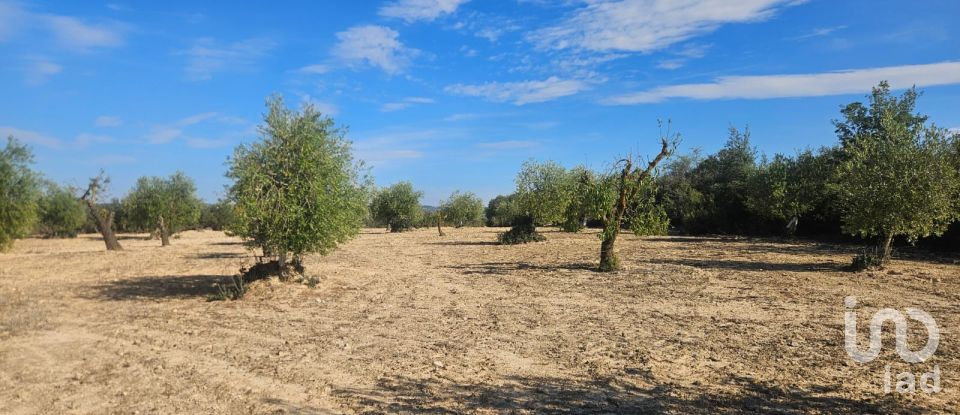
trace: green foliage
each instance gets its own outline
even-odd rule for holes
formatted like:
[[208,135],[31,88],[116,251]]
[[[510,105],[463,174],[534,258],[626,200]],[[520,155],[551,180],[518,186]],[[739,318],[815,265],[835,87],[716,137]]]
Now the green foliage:
[[723,149],[703,160],[696,168],[693,175],[693,187],[704,196],[705,214],[691,227],[698,230],[710,228],[713,232],[728,233],[748,233],[755,228],[756,222],[750,219],[748,200],[751,182],[757,170],[756,162],[757,154],[755,149],[750,143],[750,135],[749,130],[740,131],[733,127],[729,128],[729,137]]
[[334,126],[333,120],[320,114],[312,105],[306,103],[298,113],[288,109],[280,97],[268,99],[264,124],[260,126],[260,141],[237,147],[228,162],[229,170],[227,175],[233,182],[229,189],[227,200],[234,205],[235,218],[227,230],[246,239],[250,245],[262,248],[265,254],[275,255],[283,261],[290,252],[296,257],[302,254],[314,252],[325,254],[358,234],[365,216],[369,182],[361,164],[354,162],[349,141],[344,138],[342,130]]
[[834,152],[829,149],[821,149],[819,153],[807,150],[800,152],[793,158],[777,154],[772,161],[762,163],[752,180],[747,203],[751,211],[761,218],[768,218],[783,223],[795,218],[802,218],[832,202],[833,197],[831,185],[838,161]]
[[524,162],[516,178],[517,192],[517,201],[521,215],[533,217],[535,225],[544,225],[557,224],[563,222],[569,205],[572,199],[572,191],[567,170],[557,163],[550,161],[539,163],[533,160]]
[[400,232],[412,229],[422,220],[423,210],[420,203],[423,193],[415,190],[410,182],[402,181],[379,191],[373,198],[370,208],[371,214],[378,224],[387,226],[391,232]]
[[881,262],[887,258],[890,239],[897,236],[905,236],[912,241],[924,236],[941,234],[952,222],[960,217],[960,177],[952,155],[953,143],[945,130],[932,126],[917,125],[917,120],[926,120],[923,116],[904,116],[912,112],[917,93],[911,89],[899,99],[890,95],[888,87],[883,83],[873,91],[869,113],[877,117],[860,118],[860,110],[853,116],[845,112],[846,122],[838,125],[849,125],[854,134],[847,138],[838,172],[837,190],[843,217],[843,229],[846,233],[863,237],[878,236],[887,247],[881,254]]
[[205,229],[209,229],[218,231],[226,229],[234,219],[233,206],[228,200],[220,200],[212,204],[204,204],[201,209],[199,221],[199,227]]
[[519,214],[519,207],[517,202],[517,198],[515,194],[509,195],[500,195],[489,201],[484,213],[486,218],[486,225],[493,227],[503,227],[512,225]]
[[469,192],[454,191],[448,199],[441,203],[440,212],[442,212],[445,222],[458,228],[465,226],[478,226],[482,224],[484,211],[482,200],[473,193]]
[[29,168],[32,161],[32,154],[26,146],[22,145],[11,136],[8,140],[6,145],[0,153],[0,251],[9,249],[14,240],[26,236],[34,227],[38,218],[38,207],[37,202],[40,196],[39,181],[37,175]]
[[868,98],[868,107],[859,101],[849,104],[840,110],[844,120],[833,120],[841,146],[845,148],[861,138],[868,137],[885,136],[890,125],[896,125],[898,129],[904,129],[909,135],[919,135],[923,129],[928,117],[920,114],[913,114],[916,102],[920,95],[916,88],[910,88],[899,97],[892,95],[887,81],[882,81],[878,86],[873,88],[871,94]]
[[655,181],[650,181],[649,184],[644,186],[638,193],[638,195],[630,206],[625,219],[633,233],[638,236],[646,236],[667,235],[670,224],[670,220],[663,205],[657,201],[656,195],[657,191],[655,185]]
[[849,270],[855,272],[880,268],[883,266],[883,256],[880,250],[876,247],[868,247],[862,249],[855,255],[849,268]]
[[695,179],[698,165],[704,160],[696,148],[691,154],[678,156],[670,160],[665,166],[664,173],[657,178],[657,184],[660,201],[670,220],[673,225],[688,231],[697,231],[697,225],[703,222],[708,210],[707,196],[694,186],[694,182],[702,182]]
[[84,226],[87,220],[87,209],[79,198],[79,191],[71,187],[61,187],[54,183],[47,183],[45,191],[38,201],[39,213],[39,232],[48,237],[75,237]]
[[196,188],[192,179],[181,172],[177,172],[167,178],[157,177],[140,177],[134,187],[121,202],[125,223],[135,229],[144,230],[158,229],[162,218],[164,228],[160,231],[171,235],[195,226],[199,220],[202,202],[196,195]]
[[590,214],[590,206],[589,191],[595,179],[595,173],[582,166],[579,166],[567,172],[566,183],[569,196],[569,201],[565,210],[563,220],[560,224],[561,230],[567,232],[578,232],[584,228],[587,220],[597,218]]

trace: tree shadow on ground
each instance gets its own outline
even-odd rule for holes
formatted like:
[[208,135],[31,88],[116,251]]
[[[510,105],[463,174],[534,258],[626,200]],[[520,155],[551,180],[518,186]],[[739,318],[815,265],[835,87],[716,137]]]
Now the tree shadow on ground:
[[239,245],[243,245],[243,241],[219,241],[217,242],[211,242],[210,245],[231,246]]
[[198,254],[191,256],[192,259],[216,259],[239,258],[254,258],[255,256],[251,254],[247,253],[216,252],[212,253],[208,253]]
[[551,377],[509,377],[495,383],[459,384],[436,377],[417,379],[401,376],[382,378],[374,389],[343,389],[334,391],[334,395],[341,398],[360,413],[449,414],[476,413],[592,414],[597,413],[622,414],[649,414],[672,413],[695,414],[775,413],[780,414],[831,413],[840,414],[887,413],[919,414],[928,411],[891,398],[858,400],[837,396],[839,391],[821,387],[806,391],[788,390],[780,386],[743,377],[734,378],[726,384],[737,385],[737,392],[707,391],[703,387],[680,389],[650,381],[650,376],[647,372],[643,383],[655,386],[642,387],[613,378],[581,380]]
[[231,276],[215,275],[187,275],[185,276],[148,276],[131,278],[113,281],[94,287],[96,291],[94,298],[112,300],[165,299],[182,299],[196,297],[206,297],[217,292],[216,283],[228,283]]
[[496,246],[500,244],[494,241],[440,241],[438,242],[430,242],[426,244],[431,245],[435,245],[458,246]]
[[445,268],[458,270],[463,274],[469,275],[474,274],[483,274],[502,275],[517,271],[530,270],[540,271],[579,270],[597,271],[597,264],[584,262],[560,264],[546,264],[548,265],[537,264],[506,262],[489,262],[485,263],[460,265],[449,266]]
[[687,266],[706,269],[734,270],[741,271],[774,271],[797,272],[833,272],[846,271],[849,264],[829,261],[793,263],[773,262],[757,260],[719,260],[705,259],[673,258],[671,259],[659,259],[643,260],[642,262],[654,264],[669,264]]

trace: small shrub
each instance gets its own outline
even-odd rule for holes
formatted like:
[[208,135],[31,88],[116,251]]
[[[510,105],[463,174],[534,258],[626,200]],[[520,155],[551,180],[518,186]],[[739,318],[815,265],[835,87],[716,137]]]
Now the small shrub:
[[546,239],[543,235],[537,232],[532,218],[528,217],[522,219],[517,223],[508,231],[498,234],[497,239],[499,244],[507,245],[522,244],[524,243],[545,241]]
[[850,266],[850,270],[856,272],[882,268],[883,263],[882,256],[878,248],[871,247],[869,248],[865,248],[859,251],[854,257]]
[[243,298],[247,290],[244,279],[244,274],[231,276],[231,283],[229,284],[217,283],[217,293],[212,294],[208,297],[208,301],[215,301],[238,300]]

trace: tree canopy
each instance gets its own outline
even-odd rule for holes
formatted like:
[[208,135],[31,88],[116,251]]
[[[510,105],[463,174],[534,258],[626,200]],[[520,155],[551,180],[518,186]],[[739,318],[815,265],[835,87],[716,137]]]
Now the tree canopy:
[[31,151],[11,136],[0,153],[0,250],[9,249],[15,239],[22,238],[31,232],[38,219],[38,208],[37,201],[40,196],[39,179],[37,175],[30,167],[33,161],[33,157]]
[[71,187],[63,187],[51,182],[46,184],[44,192],[38,201],[39,213],[39,232],[49,237],[75,237],[87,221],[87,213],[82,201],[78,199],[79,190]]
[[195,226],[199,220],[202,201],[197,197],[194,181],[181,172],[177,172],[167,178],[157,177],[140,177],[134,187],[122,202],[125,218],[131,225],[144,230],[158,230],[163,246],[169,245],[169,237],[185,229]]
[[[955,139],[945,130],[932,125],[924,126],[926,116],[912,115],[917,94],[912,88],[899,98],[891,95],[885,82],[874,88],[867,117],[862,117],[863,109],[852,112],[844,111],[845,121],[836,124],[850,127],[840,132],[841,139],[846,139],[838,172],[837,188],[844,232],[863,237],[879,237],[880,245],[878,251],[880,266],[889,257],[891,242],[896,236],[904,236],[913,241],[920,237],[942,234],[952,222],[960,217],[960,177],[952,153]],[[848,137],[846,130],[853,131]]]
[[424,194],[420,191],[416,191],[410,182],[402,181],[376,192],[370,206],[371,215],[378,224],[387,226],[391,232],[401,232],[414,228],[421,220],[424,215],[420,200]]
[[260,139],[254,143],[237,147],[229,160],[227,177],[233,180],[226,197],[234,206],[235,218],[227,229],[247,240],[249,244],[263,249],[265,256],[276,258],[282,269],[287,266],[288,255],[292,254],[297,263],[302,254],[314,252],[324,254],[357,235],[365,217],[368,191],[370,181],[362,164],[353,159],[350,142],[344,137],[344,130],[336,127],[332,119],[323,115],[309,102],[296,112],[286,107],[282,98],[274,97],[267,101],[267,112],[259,129]]
[[484,206],[481,199],[471,192],[466,192],[454,191],[450,197],[441,203],[440,210],[443,215],[444,220],[456,227],[471,226],[477,226],[483,223]]

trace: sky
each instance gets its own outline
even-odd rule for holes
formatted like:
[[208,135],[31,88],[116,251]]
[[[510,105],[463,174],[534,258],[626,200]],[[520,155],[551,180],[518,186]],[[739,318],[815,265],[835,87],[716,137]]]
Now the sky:
[[898,91],[915,84],[923,93],[917,108],[939,126],[960,129],[960,2],[953,0],[902,1],[752,0],[506,0],[500,1],[436,0],[232,2],[177,1],[57,2],[0,0],[0,136],[12,135],[33,148],[37,169],[51,180],[79,187],[102,169],[112,178],[110,196],[122,197],[139,176],[168,176],[179,169],[195,179],[200,196],[211,203],[224,195],[226,160],[236,146],[257,140],[266,98],[279,94],[291,108],[311,103],[346,129],[356,156],[366,162],[381,187],[406,179],[424,192],[423,204],[435,205],[455,190],[473,191],[484,199],[512,192],[519,164],[530,158],[605,169],[620,156],[656,153],[661,119],[682,136],[681,151],[714,152],[724,144],[729,127],[749,127],[753,143],[768,156],[836,143],[832,123],[843,105],[860,100],[883,79]]

